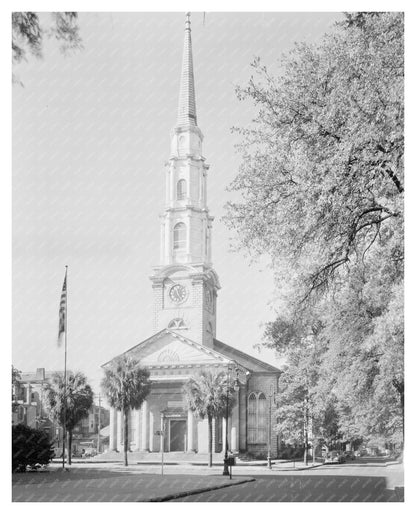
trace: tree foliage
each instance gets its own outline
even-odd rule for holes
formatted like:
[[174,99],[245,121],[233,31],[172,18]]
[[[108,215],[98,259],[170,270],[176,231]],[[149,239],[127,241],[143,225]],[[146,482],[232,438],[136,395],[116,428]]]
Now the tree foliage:
[[45,385],[45,402],[50,414],[53,419],[66,429],[68,440],[68,463],[71,464],[71,458],[72,436],[75,426],[83,419],[88,416],[89,410],[93,403],[93,392],[84,374],[79,372],[75,373],[70,373],[67,379],[66,388],[63,373],[54,373],[49,383]]
[[58,12],[50,13],[50,22],[48,26],[45,19],[42,20],[40,14],[35,12],[12,12],[12,51],[13,63],[17,63],[28,57],[28,52],[38,58],[42,57],[42,49],[44,37],[52,37],[59,41],[61,50],[64,53],[71,49],[79,48],[81,44],[77,22],[78,16],[76,12]]
[[235,390],[234,386],[230,381],[229,375],[225,371],[216,372],[208,369],[201,371],[199,375],[190,378],[184,385],[184,392],[190,409],[194,412],[201,418],[207,418],[208,422],[208,444],[209,466],[212,467],[212,423],[213,419],[219,418],[227,415],[227,408],[229,413],[235,401],[234,394]]
[[[273,78],[257,58],[253,64],[258,79],[252,77],[247,87],[237,89],[241,99],[254,101],[258,108],[258,115],[251,128],[239,129],[243,139],[243,163],[231,188],[241,193],[243,202],[229,204],[227,222],[237,230],[241,245],[255,252],[269,252],[276,266],[284,260],[299,273],[306,295],[327,286],[330,281],[343,277],[346,268],[367,258],[377,240],[391,238],[392,233],[403,234],[403,16],[396,13],[365,17],[366,23],[361,27],[342,25],[336,33],[326,37],[319,47],[300,44],[283,60],[281,77]],[[403,250],[398,237],[395,245],[385,249],[397,262],[403,258]]]
[[[240,194],[240,200],[228,204],[226,222],[235,231],[238,246],[255,255],[268,254],[273,264],[280,303],[284,305],[274,322],[266,326],[264,344],[291,358],[300,350],[305,360],[318,351],[322,363],[318,370],[315,394],[331,399],[331,407],[336,409],[340,430],[359,436],[381,434],[390,440],[399,439],[403,423],[404,385],[403,360],[403,270],[404,248],[403,208],[404,186],[403,86],[404,66],[402,13],[350,13],[317,45],[297,44],[291,53],[282,59],[279,75],[273,76],[258,58],[252,63],[255,74],[246,86],[237,89],[240,100],[255,102],[258,113],[250,127],[237,129],[241,136],[242,165],[230,188]],[[313,353],[307,341],[312,339],[315,346]]]
[[111,407],[115,408],[123,413],[124,430],[124,464],[128,467],[128,460],[127,456],[128,448],[128,414],[131,409],[139,409],[145,399],[149,393],[151,385],[149,379],[150,373],[146,368],[140,367],[139,361],[127,355],[122,355],[112,361],[110,365],[104,369],[104,377],[101,383],[102,389]]

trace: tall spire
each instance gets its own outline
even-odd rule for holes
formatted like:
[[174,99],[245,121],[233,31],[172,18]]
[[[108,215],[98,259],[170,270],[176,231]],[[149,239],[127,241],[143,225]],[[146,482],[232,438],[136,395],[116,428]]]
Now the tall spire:
[[184,44],[180,89],[177,124],[177,127],[182,126],[197,125],[195,94],[193,67],[190,20],[190,11],[186,15],[185,27]]

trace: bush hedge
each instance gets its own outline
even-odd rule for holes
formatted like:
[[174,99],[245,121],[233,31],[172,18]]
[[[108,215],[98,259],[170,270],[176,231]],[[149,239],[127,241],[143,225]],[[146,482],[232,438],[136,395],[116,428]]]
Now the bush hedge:
[[21,424],[19,424],[12,427],[12,472],[25,472],[28,465],[33,468],[38,464],[42,465],[50,462],[53,456],[52,443],[49,442],[49,438],[47,434],[41,430],[33,429]]

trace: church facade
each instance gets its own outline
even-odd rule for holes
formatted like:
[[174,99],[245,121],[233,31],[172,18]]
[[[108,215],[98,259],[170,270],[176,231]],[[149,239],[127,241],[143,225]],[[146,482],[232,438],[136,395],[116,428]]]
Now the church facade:
[[[277,452],[277,436],[270,427],[275,410],[274,398],[278,387],[280,370],[218,340],[216,334],[217,297],[220,287],[219,278],[213,267],[211,256],[213,218],[209,213],[207,202],[207,176],[209,167],[202,153],[203,135],[197,123],[190,20],[189,13],[186,18],[183,57],[177,120],[171,139],[170,158],[166,166],[166,185],[165,208],[161,217],[160,264],[154,268],[151,278],[154,296],[154,335],[124,352],[140,360],[141,365],[149,369],[152,386],[150,393],[139,410],[131,410],[129,424],[129,447],[131,451],[158,452],[173,452],[208,453],[208,423],[206,419],[200,419],[188,409],[183,391],[183,383],[203,369],[225,371],[235,387],[235,401],[227,419],[214,419],[213,438],[213,452],[224,452],[226,440],[230,451],[236,453],[265,454],[270,446],[272,456]],[[123,436],[121,412],[110,409],[110,450],[122,450]]]

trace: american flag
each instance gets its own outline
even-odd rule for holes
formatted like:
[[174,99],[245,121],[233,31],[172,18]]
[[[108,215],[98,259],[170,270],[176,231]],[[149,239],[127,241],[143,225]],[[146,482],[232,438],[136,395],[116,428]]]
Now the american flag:
[[62,334],[64,334],[66,330],[66,320],[67,298],[67,273],[65,273],[64,283],[63,284],[60,303],[59,312],[59,319],[58,340],[58,344],[61,344],[62,340]]

